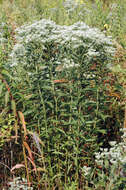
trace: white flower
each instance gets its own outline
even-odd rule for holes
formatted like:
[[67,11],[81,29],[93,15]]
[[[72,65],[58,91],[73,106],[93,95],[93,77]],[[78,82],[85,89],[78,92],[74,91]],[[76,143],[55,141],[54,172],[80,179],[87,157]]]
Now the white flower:
[[114,146],[116,143],[116,141],[111,141],[108,143],[112,146]]
[[107,152],[108,150],[108,148],[104,148],[104,151]]
[[98,161],[101,157],[100,153],[95,153],[95,157]]
[[89,175],[91,170],[91,167],[84,166],[82,169],[84,173],[85,176]]
[[126,163],[126,157],[122,158],[123,157],[119,157],[119,161],[123,164]]
[[[41,43],[41,47],[44,51],[45,47],[45,44],[47,44],[50,42],[56,43],[56,44],[64,46],[71,49],[71,48],[76,49],[80,47],[83,47],[84,49],[88,49],[88,51],[86,54],[87,59],[91,59],[95,56],[98,57],[103,56],[103,55],[103,51],[106,58],[107,61],[107,55],[113,53],[112,43],[110,38],[106,36],[97,29],[95,28],[91,28],[84,23],[82,22],[78,22],[70,26],[61,26],[57,25],[52,21],[44,19],[41,20],[36,22],[30,25],[25,25],[21,27],[16,29],[16,33],[17,33],[16,37],[17,43],[14,47],[10,57],[14,59],[12,61],[11,59],[12,65],[17,62],[18,64],[18,59],[20,59],[19,63],[24,64],[25,64],[25,55],[26,51],[25,47],[30,43],[36,41],[36,43],[39,42]],[[100,47],[100,51],[97,51],[97,46],[101,45],[104,46],[102,53],[102,51]],[[66,59],[68,59],[69,60],[70,59],[66,57]],[[60,59],[59,62],[61,61],[62,62]]]
[[115,165],[116,163],[117,165],[117,160],[112,159],[111,158],[110,163]]

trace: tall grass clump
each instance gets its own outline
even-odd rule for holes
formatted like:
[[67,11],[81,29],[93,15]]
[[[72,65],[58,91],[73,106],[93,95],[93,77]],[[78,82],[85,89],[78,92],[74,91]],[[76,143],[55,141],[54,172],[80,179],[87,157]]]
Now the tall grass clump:
[[[86,179],[83,173],[83,168],[88,167],[98,167],[95,163],[95,153],[102,147],[109,147],[108,141],[112,140],[119,139],[118,131],[122,124],[123,110],[121,107],[121,86],[117,83],[116,78],[112,73],[111,69],[113,65],[113,58],[115,51],[110,37],[106,37],[102,32],[95,28],[91,28],[82,22],[78,22],[70,26],[62,26],[58,25],[52,21],[43,19],[44,20],[37,21],[30,25],[25,25],[16,29],[16,34],[15,38],[16,42],[10,55],[6,68],[8,68],[11,76],[11,90],[16,103],[16,109],[21,111],[19,114],[22,123],[22,127],[27,128],[27,134],[24,130],[25,135],[24,144],[26,149],[25,158],[25,164],[27,160],[27,176],[34,186],[38,188],[52,189],[54,188],[63,189],[63,185],[67,189],[74,187],[83,189],[86,185]],[[94,175],[93,170],[91,175]]]

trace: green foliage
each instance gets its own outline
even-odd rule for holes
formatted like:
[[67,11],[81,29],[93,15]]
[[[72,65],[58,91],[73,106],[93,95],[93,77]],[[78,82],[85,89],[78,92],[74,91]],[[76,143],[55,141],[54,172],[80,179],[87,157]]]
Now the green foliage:
[[11,124],[15,121],[13,117],[14,116],[8,115],[8,116],[7,118],[6,111],[7,110],[3,110],[0,117],[0,128],[1,126],[0,135],[0,148],[7,142],[11,140],[11,138],[10,140],[12,134],[11,133],[13,129],[13,124]]
[[7,59],[8,54],[10,49],[9,42],[10,37],[11,29],[6,23],[1,23],[0,32],[1,43],[0,54],[0,106],[1,104],[0,109],[0,149],[5,143],[6,142],[10,141],[10,138],[12,134],[13,128],[14,117],[12,113],[11,115],[10,108],[8,105],[8,104],[10,100],[9,92],[7,88],[7,84],[5,80],[6,77],[7,79],[9,74],[7,71],[4,64]]
[[[0,110],[0,132],[1,136],[0,141],[1,148],[5,149],[7,142],[14,142],[11,137],[17,138],[17,132],[23,136],[23,125],[26,124],[27,132],[27,140],[23,137],[27,142],[26,158],[28,161],[28,169],[33,187],[37,189],[60,189],[64,186],[65,189],[103,189],[111,185],[112,174],[114,170],[111,170],[110,176],[106,173],[101,173],[96,164],[94,154],[98,151],[101,146],[108,147],[108,141],[117,139],[120,140],[119,129],[122,125],[123,120],[124,104],[122,101],[124,93],[121,86],[125,81],[124,72],[118,65],[111,70],[114,64],[114,51],[111,39],[104,35],[109,34],[125,47],[125,13],[126,11],[125,0],[121,1],[111,2],[106,5],[100,0],[95,1],[93,4],[86,1],[38,0],[34,1],[32,0],[28,1],[24,0],[8,1],[4,0],[0,5],[1,10],[0,17],[6,24],[2,23],[0,29],[0,37],[1,41],[0,54],[0,67],[1,71],[0,94],[0,101],[1,105]],[[23,159],[22,151],[18,158],[15,152],[15,158],[10,157],[10,162],[5,160],[10,166]],[[17,116],[17,110],[23,112],[25,119],[22,123]],[[30,25],[25,25],[14,30],[15,26],[19,26],[28,22],[33,22],[33,20],[40,20]],[[97,28],[92,29],[83,23],[77,21],[83,21],[91,26],[100,28],[103,32],[102,34]],[[48,18],[56,23],[47,20],[40,21],[42,18]],[[19,171],[20,175],[24,177],[26,174]],[[69,27],[55,25],[57,24],[64,25],[70,25]],[[118,80],[121,76],[120,84],[117,80],[117,72],[118,74]],[[19,144],[24,143],[18,139]],[[31,154],[35,155],[33,161]],[[108,162],[104,165],[107,169]],[[88,169],[92,172],[88,175]],[[7,175],[6,169],[3,173]],[[11,150],[11,155],[15,151]],[[115,76],[112,71],[115,71]],[[84,174],[89,178],[87,179]],[[76,22],[78,23],[71,25]]]
[[126,141],[125,143],[126,138],[125,129],[122,138],[122,142],[118,143],[115,141],[111,141],[110,144],[111,148],[109,149],[105,148],[101,148],[100,151],[95,154],[95,158],[96,166],[95,172],[94,172],[96,176],[95,177],[91,175],[92,170],[90,168],[90,170],[87,175],[84,174],[88,184],[92,185],[92,189],[97,189],[114,190],[118,189],[123,190],[121,189],[126,189],[126,182],[125,178],[126,172],[125,157]]
[[[81,170],[84,165],[93,166],[94,162],[94,153],[97,152],[102,145],[107,146],[108,141],[115,138],[121,123],[121,116],[116,117],[115,112],[120,109],[120,103],[114,93],[120,93],[120,89],[116,85],[115,77],[112,73],[110,67],[114,53],[114,49],[112,45],[111,39],[96,29],[90,28],[83,23],[77,23],[71,26],[59,26],[48,20],[41,20],[31,25],[27,25],[17,29],[17,34],[16,38],[18,42],[14,47],[10,55],[9,64],[5,67],[10,67],[11,74],[13,77],[12,84],[14,84],[12,91],[17,103],[17,109],[23,111],[27,125],[27,129],[37,133],[45,145],[38,152],[42,157],[36,157],[36,165],[44,171],[38,184],[43,188],[47,186],[50,190],[54,186],[61,187],[64,183],[69,186],[73,182],[83,187],[85,183]],[[79,175],[82,178],[79,180]],[[112,83],[113,88],[110,87]]]

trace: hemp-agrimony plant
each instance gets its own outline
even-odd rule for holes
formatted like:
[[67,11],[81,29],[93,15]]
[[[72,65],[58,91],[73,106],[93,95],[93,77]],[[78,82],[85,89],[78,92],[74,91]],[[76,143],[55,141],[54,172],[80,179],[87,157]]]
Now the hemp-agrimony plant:
[[27,125],[27,129],[37,133],[45,145],[42,150],[38,150],[38,154],[43,153],[40,158],[36,156],[36,162],[39,167],[43,168],[43,172],[39,181],[41,188],[53,188],[62,186],[64,183],[69,185],[73,181],[79,186],[83,187],[85,183],[81,168],[85,166],[89,167],[95,164],[94,154],[102,145],[107,146],[107,142],[115,137],[121,124],[121,114],[116,121],[115,114],[120,108],[115,91],[120,92],[116,85],[116,79],[111,70],[115,50],[110,37],[106,37],[102,32],[95,28],[91,28],[82,22],[78,22],[70,26],[64,26],[56,25],[53,21],[42,19],[44,20],[37,21],[30,25],[25,25],[16,29],[16,43],[10,55],[7,67],[9,67],[14,80],[15,86],[13,86],[13,94],[17,101],[17,107],[23,112]]

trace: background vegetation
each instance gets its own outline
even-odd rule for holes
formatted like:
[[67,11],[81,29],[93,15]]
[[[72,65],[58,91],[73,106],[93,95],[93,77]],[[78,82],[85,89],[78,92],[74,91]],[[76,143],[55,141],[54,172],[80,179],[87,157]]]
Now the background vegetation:
[[[0,100],[1,104],[0,111],[0,148],[1,188],[18,189],[22,188],[25,189],[63,189],[67,190],[74,189],[125,189],[125,171],[122,171],[122,166],[118,160],[117,164],[104,162],[103,164],[96,162],[95,155],[104,148],[110,148],[109,141],[121,142],[121,134],[120,130],[125,122],[124,114],[125,110],[125,69],[126,27],[125,23],[126,13],[126,1],[119,0],[111,2],[98,0],[94,1],[50,0],[21,0],[5,0],[0,2],[0,19],[1,23],[0,30],[1,45],[0,50],[0,66],[1,70],[0,77]],[[75,50],[72,43],[68,42],[63,44],[47,40],[41,43],[38,39],[26,42],[27,36],[20,32],[28,28],[19,27],[29,22],[29,25],[43,18],[53,20],[56,24],[69,26],[81,20],[91,27],[99,28],[104,34],[102,39],[106,38],[106,43],[97,43],[96,39],[92,42],[93,38],[84,38],[84,43],[89,45],[85,48],[80,44]],[[13,65],[15,60],[10,58],[18,44],[19,36],[22,44],[25,50],[25,55],[19,57],[15,55],[18,65]],[[80,67],[72,67],[63,69],[59,63],[63,58],[64,54],[69,60],[73,60],[75,64],[79,63]],[[109,51],[112,45],[109,42],[108,34],[112,36],[115,52],[114,57],[105,50],[105,46],[107,43]],[[100,56],[87,55],[89,47],[95,48]],[[116,178],[113,178],[113,171],[117,172]],[[19,48],[18,55],[22,53]],[[50,31],[49,36],[52,36]],[[106,66],[109,62],[109,67]],[[111,171],[109,176],[109,169]],[[124,159],[123,168],[125,163]],[[20,177],[21,179],[15,177]]]

